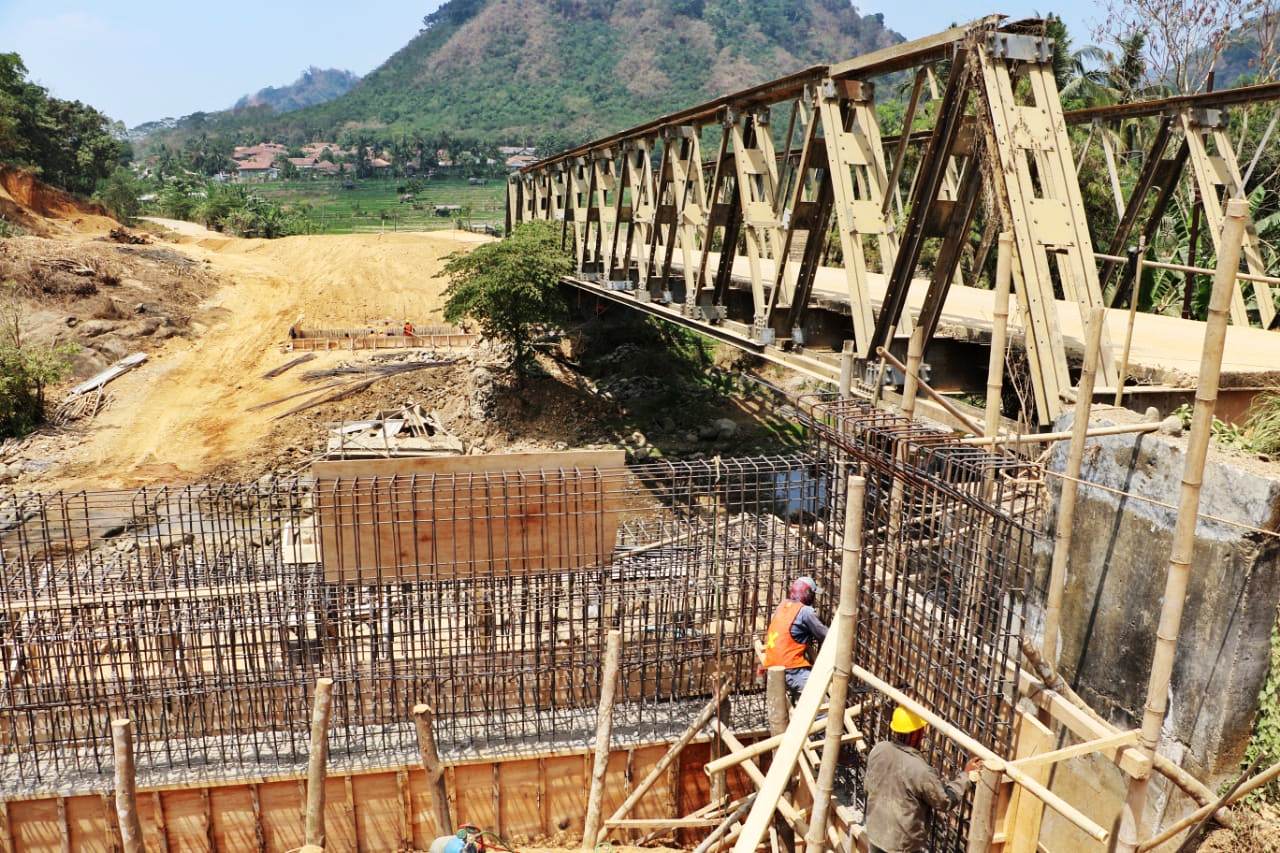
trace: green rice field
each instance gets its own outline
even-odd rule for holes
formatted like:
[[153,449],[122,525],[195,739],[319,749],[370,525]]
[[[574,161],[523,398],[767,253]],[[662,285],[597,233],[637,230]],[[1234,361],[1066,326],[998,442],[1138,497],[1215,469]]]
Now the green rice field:
[[[412,202],[402,202],[396,188],[407,185],[408,180],[393,178],[360,180],[351,189],[344,189],[340,179],[324,179],[268,182],[252,186],[254,193],[292,209],[306,211],[311,233],[345,233],[414,230],[433,230],[453,228],[459,219],[470,227],[489,225],[501,228],[505,218],[505,181],[501,178],[489,178],[485,185],[472,185],[464,178],[429,178],[423,181],[424,189],[415,195]],[[442,216],[436,215],[435,208],[439,205],[460,205],[464,210]]]

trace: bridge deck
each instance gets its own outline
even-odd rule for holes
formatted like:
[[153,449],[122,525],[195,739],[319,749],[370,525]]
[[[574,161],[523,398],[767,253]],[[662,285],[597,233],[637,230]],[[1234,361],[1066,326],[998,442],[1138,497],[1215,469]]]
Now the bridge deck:
[[[1150,382],[1179,387],[1193,386],[1198,374],[1205,326],[1203,322],[1139,312],[1135,320],[1129,370]],[[1222,374],[1223,387],[1280,386],[1280,332],[1233,325],[1228,327]],[[988,342],[993,322],[993,291],[967,287],[951,287],[939,323],[940,337]],[[849,302],[843,269],[821,266],[815,275],[813,304],[841,313],[848,313]],[[1083,352],[1083,319],[1076,303],[1056,299],[1058,322],[1068,351],[1078,355]],[[1107,329],[1118,360],[1129,313],[1126,309],[1107,309]],[[913,317],[920,312],[928,287],[928,280],[915,279],[907,303]],[[874,310],[878,313],[886,290],[883,274],[867,273]],[[1020,346],[1023,330],[1015,296],[1011,298],[1010,336]],[[750,280],[746,258],[735,258],[733,277],[737,287],[749,287]],[[766,281],[775,275],[772,260],[761,260],[761,267]],[[712,252],[707,268],[714,269],[720,258]]]

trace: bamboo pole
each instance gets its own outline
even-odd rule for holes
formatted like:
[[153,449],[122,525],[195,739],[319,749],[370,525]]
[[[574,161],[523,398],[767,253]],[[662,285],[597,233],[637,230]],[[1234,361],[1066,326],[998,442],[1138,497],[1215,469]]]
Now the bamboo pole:
[[[1160,422],[1144,422],[1135,424],[1123,424],[1089,428],[1084,436],[1088,438],[1117,435],[1154,432],[1159,430]],[[1018,442],[1022,444],[1050,443],[1070,439],[1074,434],[1074,429],[1069,431],[1020,435]],[[979,437],[960,438],[957,443],[970,446],[987,446],[1004,442],[1008,438],[996,437]]]
[[847,399],[851,396],[854,367],[854,349],[852,340],[844,340],[841,354],[839,381],[839,395],[841,399]]
[[[588,798],[583,837],[583,849],[593,849],[597,843],[596,839],[605,831],[601,825],[605,779],[609,761],[612,724],[621,651],[621,631],[611,629],[608,634],[600,690],[594,751],[594,760]],[[623,815],[616,815],[610,822],[620,820]]]
[[722,820],[720,825],[701,843],[694,849],[693,853],[706,853],[716,846],[736,824],[740,826],[742,820],[749,812],[755,797],[755,793],[744,799],[743,803],[734,811]]
[[847,483],[845,525],[841,545],[842,554],[839,604],[836,617],[840,627],[837,633],[837,646],[832,679],[829,691],[829,703],[825,738],[817,780],[817,791],[806,837],[806,853],[819,853],[823,850],[830,811],[835,774],[840,752],[857,614],[863,537],[862,524],[866,482],[861,476],[850,476]]
[[1118,407],[1122,405],[1129,361],[1133,331],[1140,295],[1146,250],[1146,237],[1143,235],[1139,238],[1133,283],[1131,289],[1125,336],[1120,367],[1117,379],[1114,401],[1114,405]]
[[[1149,757],[1155,754],[1167,707],[1168,692],[1189,581],[1201,487],[1218,391],[1228,318],[1228,309],[1239,265],[1248,207],[1244,199],[1231,199],[1227,204],[1220,242],[1217,269],[1209,304],[1199,379],[1197,384],[1191,430],[1188,442],[1177,517],[1143,718],[1138,749]],[[1131,779],[1121,816],[1117,848],[1118,853],[1131,853],[1137,849],[1150,778]]]
[[433,729],[433,711],[428,704],[418,704],[413,707],[412,711],[414,718],[422,764],[427,777],[428,787],[431,792],[432,806],[438,835],[448,835],[453,833],[454,827],[449,804],[445,768],[439,757]]
[[[948,399],[919,378],[918,374],[909,370],[908,366],[901,362],[884,347],[880,347],[877,351],[880,356],[905,373],[910,373],[919,389],[921,390],[972,433],[981,436],[984,432],[984,427],[962,412]],[[914,412],[914,389],[913,391],[912,410]]]
[[900,413],[909,420],[914,419],[915,404],[919,386],[923,384],[919,377],[924,351],[924,331],[923,326],[918,325],[909,338],[907,360],[905,366],[895,360],[885,347],[880,348],[880,355],[895,362],[904,373],[904,381],[902,397],[900,403]]
[[[725,681],[689,726],[650,771],[612,815],[607,820],[612,821],[624,818],[684,749],[711,719],[729,691],[729,684]],[[603,832],[597,836],[597,844],[602,838]]]
[[[1198,266],[1153,260],[1144,261],[1144,267],[1200,275],[1216,275],[1216,270]],[[1280,277],[1239,271],[1234,278],[1239,281],[1255,282],[1273,285],[1280,285]],[[1099,253],[1095,253],[1095,259],[1123,263],[1127,261],[1126,257]]]
[[325,845],[325,824],[324,820],[326,768],[328,753],[328,734],[332,703],[333,680],[329,678],[319,678],[316,683],[313,706],[307,782],[307,797],[305,817],[305,844],[323,849]]
[[[709,775],[724,772],[733,767],[737,766],[745,761],[776,749],[781,744],[783,737],[779,735],[760,740],[704,765],[704,771]],[[845,709],[846,727],[854,728],[853,720],[864,710],[873,704],[865,701]],[[820,720],[810,725],[808,734],[813,734],[825,728],[825,722]],[[826,712],[826,706],[819,707],[819,713]]]
[[[884,382],[884,378],[887,367],[887,362],[882,358],[877,366],[875,382],[875,388],[873,389],[872,404],[878,406],[883,395]],[[897,326],[891,324],[885,339],[885,344],[886,348],[890,347],[894,339]]]
[[[808,824],[804,812],[793,804],[786,794],[777,800],[777,811],[793,828],[796,833],[805,834],[808,830]],[[741,752],[746,748],[728,728],[716,720],[713,725],[726,745],[735,752]],[[742,763],[741,767],[751,781],[760,789],[765,785],[766,777],[753,760],[749,760]],[[833,830],[828,827],[828,839]]]
[[[766,703],[768,728],[771,736],[781,737],[785,732],[788,722],[790,706],[785,683],[785,666],[772,666],[766,672]],[[775,823],[780,850],[784,853],[792,853],[795,849],[795,835],[789,824],[780,817]],[[783,792],[784,798],[792,797],[792,785]],[[721,778],[716,774],[712,778]]]
[[1136,847],[1139,853],[1153,849],[1174,837],[1180,832],[1205,820],[1217,810],[1230,805],[1257,789],[1280,778],[1280,762],[1240,785],[1234,791],[1214,802],[1200,808],[1172,824],[1158,834],[1148,839]]
[[132,737],[132,722],[128,719],[116,719],[111,722],[114,759],[115,808],[117,813],[124,853],[142,853],[144,845],[136,797],[136,776]]
[[1066,571],[1074,529],[1074,514],[1097,369],[1105,314],[1105,309],[1099,305],[1090,310],[1086,331],[1086,350],[1077,392],[1072,433],[1058,507],[1051,567],[1047,592],[1042,646],[1044,659],[1056,664],[1058,653],[1059,627],[1066,576]]
[[974,794],[967,845],[967,853],[988,853],[994,836],[995,824],[995,814],[1001,777],[1001,772],[990,767],[984,762],[979,772]]
[[992,335],[988,369],[984,436],[994,439],[999,432],[1002,410],[1002,391],[1012,270],[1013,234],[1008,231],[1002,231],[998,238]]

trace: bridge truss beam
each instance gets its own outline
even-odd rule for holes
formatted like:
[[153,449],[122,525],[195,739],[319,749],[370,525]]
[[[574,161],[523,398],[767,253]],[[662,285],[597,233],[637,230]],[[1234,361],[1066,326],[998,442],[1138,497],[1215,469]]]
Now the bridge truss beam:
[[[978,284],[995,234],[1006,229],[1015,237],[1014,283],[1037,419],[1048,424],[1071,396],[1071,379],[1059,321],[1063,307],[1083,317],[1104,302],[1103,287],[1116,272],[1108,265],[1099,276],[1064,115],[1052,71],[1052,51],[1041,21],[1008,22],[995,16],[829,66],[818,66],[678,112],[540,161],[512,176],[508,191],[508,224],[537,219],[557,221],[578,265],[571,282],[609,291],[614,301],[650,303],[687,324],[759,352],[801,351],[812,336],[816,307],[842,303],[849,317],[846,335],[863,361],[920,322],[934,336],[950,289]],[[1181,119],[1182,147],[1178,156],[1145,169],[1134,198],[1165,187],[1188,159],[1200,184],[1229,194],[1240,173],[1213,128],[1191,123],[1186,106]],[[906,133],[887,156],[875,107],[875,83],[889,73],[916,70],[909,109],[919,127],[925,98],[933,99],[933,127]],[[1108,340],[1103,339],[1100,385],[1120,383]],[[1124,212],[1116,251],[1140,219],[1141,199]],[[1168,121],[1157,157],[1161,158],[1180,124]]]

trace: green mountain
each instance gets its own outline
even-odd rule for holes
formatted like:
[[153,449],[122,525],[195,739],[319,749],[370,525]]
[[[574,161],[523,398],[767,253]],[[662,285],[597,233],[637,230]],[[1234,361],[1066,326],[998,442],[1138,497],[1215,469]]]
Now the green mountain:
[[338,69],[322,69],[311,65],[292,83],[284,86],[264,88],[252,95],[247,95],[238,100],[232,110],[239,110],[249,107],[265,106],[280,114],[327,102],[346,94],[361,78],[351,71]]
[[326,103],[282,114],[252,108],[235,113],[197,114],[178,122],[178,135],[230,133],[240,141],[269,136],[292,142],[361,134],[383,139],[407,135],[429,138],[443,134],[499,142],[531,142],[545,147],[583,140],[814,64],[838,60],[901,41],[903,37],[885,27],[881,15],[860,15],[849,0],[450,0],[424,19],[424,26],[413,39],[344,95]]

